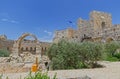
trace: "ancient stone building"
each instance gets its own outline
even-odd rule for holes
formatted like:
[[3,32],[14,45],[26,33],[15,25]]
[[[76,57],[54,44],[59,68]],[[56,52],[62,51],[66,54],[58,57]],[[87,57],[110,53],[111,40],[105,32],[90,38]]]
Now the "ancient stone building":
[[[12,53],[17,54],[25,52],[29,52],[33,54],[37,54],[38,53],[42,55],[44,55],[48,48],[49,48],[51,44],[52,43],[44,42],[39,41],[35,35],[29,33],[25,33],[23,34],[16,40],[8,40],[6,35],[1,35],[0,38],[0,49],[6,49]],[[27,36],[31,36],[34,40],[26,39]]]
[[14,41],[12,40],[7,39],[7,36],[5,35],[0,35],[0,49],[5,49],[9,51],[12,51],[12,49]]
[[61,39],[66,39],[75,41],[79,41],[78,37],[79,39],[78,31],[71,28],[70,28],[63,30],[55,31],[55,38],[54,36],[53,42],[57,42]]
[[[55,34],[55,38],[54,36],[53,42],[57,42],[62,39],[66,39],[72,41],[80,42],[85,41],[94,41],[105,42],[109,42],[113,40],[119,41],[120,39],[120,24],[114,25],[112,23],[112,18],[111,14],[103,12],[97,11],[92,11],[90,14],[90,19],[88,20],[84,20],[80,18],[78,19],[77,24],[78,28],[77,30],[69,29],[69,28],[65,30],[56,31]],[[72,31],[69,31],[70,30]]]

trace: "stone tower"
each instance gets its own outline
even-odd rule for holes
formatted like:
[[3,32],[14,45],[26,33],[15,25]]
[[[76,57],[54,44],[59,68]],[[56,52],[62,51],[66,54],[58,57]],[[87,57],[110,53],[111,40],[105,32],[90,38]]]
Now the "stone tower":
[[107,28],[112,27],[112,18],[110,14],[104,12],[94,11],[90,13],[90,22],[92,26],[93,26],[95,31],[100,30],[102,31],[103,30]]

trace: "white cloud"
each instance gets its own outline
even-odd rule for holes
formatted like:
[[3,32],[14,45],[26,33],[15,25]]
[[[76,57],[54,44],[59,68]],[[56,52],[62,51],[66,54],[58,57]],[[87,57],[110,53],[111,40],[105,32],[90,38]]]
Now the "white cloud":
[[18,21],[12,20],[9,22],[14,23],[18,23]]
[[52,42],[53,39],[52,36],[51,36],[47,35],[49,36],[44,36],[38,39],[41,41],[44,42]]
[[52,40],[40,39],[41,42],[52,42]]
[[14,23],[18,23],[18,21],[13,20],[5,18],[3,18],[2,17],[1,22],[5,22]]
[[9,19],[3,18],[2,17],[1,21],[7,22],[8,20]]
[[52,32],[50,32],[46,30],[43,31],[48,34],[50,36],[52,36]]
[[39,41],[46,42],[52,42],[52,38],[44,37],[43,38],[39,38]]

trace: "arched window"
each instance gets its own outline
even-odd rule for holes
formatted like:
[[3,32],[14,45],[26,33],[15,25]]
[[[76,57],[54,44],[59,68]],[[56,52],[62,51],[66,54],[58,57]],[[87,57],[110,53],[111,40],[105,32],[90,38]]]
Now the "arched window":
[[26,51],[28,51],[28,47],[26,47]]
[[105,29],[106,24],[104,23],[106,22],[102,22],[101,27],[102,25],[102,29]]

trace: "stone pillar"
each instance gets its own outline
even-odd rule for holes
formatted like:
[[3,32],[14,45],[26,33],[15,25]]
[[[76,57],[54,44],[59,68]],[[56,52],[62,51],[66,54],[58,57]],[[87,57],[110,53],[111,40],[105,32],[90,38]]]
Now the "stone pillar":
[[38,56],[39,54],[41,58],[41,46],[39,42],[37,42],[36,47],[36,53]]
[[12,52],[14,55],[18,55],[19,51],[17,42],[14,42],[12,50]]

